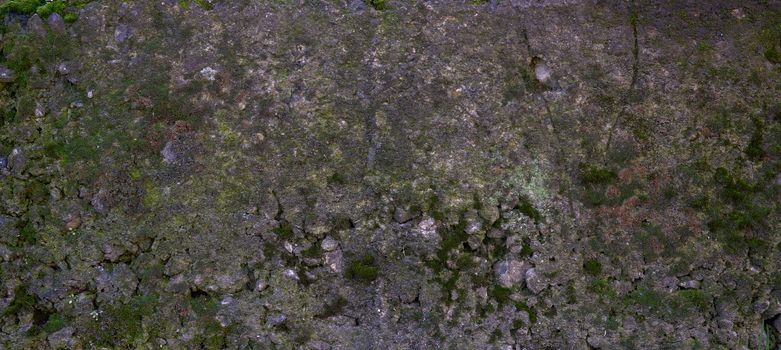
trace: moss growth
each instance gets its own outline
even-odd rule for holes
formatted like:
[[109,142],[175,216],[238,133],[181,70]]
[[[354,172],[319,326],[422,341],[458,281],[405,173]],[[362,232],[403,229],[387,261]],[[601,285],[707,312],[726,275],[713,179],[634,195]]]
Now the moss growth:
[[608,199],[603,189],[598,189],[590,188],[586,190],[584,200],[586,204],[590,207],[595,207],[603,205],[608,203]]
[[489,290],[489,296],[496,300],[500,305],[510,301],[510,296],[512,292],[511,289],[507,288],[497,285]]
[[713,177],[714,182],[720,187],[719,196],[714,198],[704,197],[697,204],[698,209],[706,214],[708,218],[706,225],[728,252],[736,253],[750,249],[760,249],[764,250],[770,246],[765,235],[768,215],[773,211],[772,206],[762,201],[765,195],[761,181],[753,184],[724,168],[720,167],[715,170]]
[[583,192],[584,196],[583,200],[588,206],[593,207],[609,204],[614,204],[621,201],[623,197],[631,196],[634,192],[634,186],[629,186],[623,188],[619,198],[608,198],[606,191],[607,186],[615,182],[618,177],[613,170],[595,165],[581,164],[580,179],[585,188]]
[[379,270],[375,263],[374,257],[370,255],[366,255],[361,259],[350,263],[346,271],[346,277],[351,279],[363,281],[368,282],[375,280],[378,276]]
[[461,246],[467,240],[469,235],[465,231],[466,224],[462,219],[458,224],[452,227],[437,230],[441,238],[440,246],[437,252],[437,260],[429,265],[437,272],[441,270],[442,266],[446,263],[450,252],[451,251]]
[[491,336],[489,340],[492,343],[496,342],[499,339],[503,337],[503,333],[500,328],[496,328],[491,334]]
[[472,255],[467,253],[461,253],[456,260],[456,264],[459,270],[465,270],[470,269],[478,265],[476,263],[474,260]]
[[127,304],[113,305],[106,306],[97,318],[92,324],[87,336],[91,338],[93,343],[100,346],[105,346],[117,348],[133,348],[137,342],[143,342],[153,337],[157,327],[144,327],[144,320],[150,320],[151,323],[155,320],[153,316],[157,307],[157,298],[153,296],[139,296],[133,297]]
[[764,127],[760,119],[754,119],[754,130],[750,139],[749,143],[744,151],[748,158],[753,161],[757,161],[764,157],[765,153],[763,146],[763,131]]
[[670,241],[666,239],[661,226],[651,222],[645,222],[643,225],[643,230],[637,233],[635,236],[642,248],[643,255],[647,261],[652,261],[658,258],[661,253],[670,246]]
[[707,311],[710,305],[708,299],[703,291],[694,289],[689,289],[685,290],[678,290],[677,295],[683,300],[684,304],[694,308],[701,312]]
[[589,291],[599,295],[607,297],[611,299],[615,297],[616,293],[610,285],[610,283],[605,279],[599,278],[593,280],[589,286]]
[[745,180],[732,174],[724,167],[720,167],[715,170],[714,176],[714,180],[717,184],[722,186],[722,195],[734,203],[741,203],[746,202],[753,190],[753,187]]
[[386,0],[364,0],[365,3],[370,6],[379,11],[387,10],[388,6]]
[[634,305],[642,307],[646,309],[655,315],[667,318],[682,318],[687,316],[691,311],[703,313],[707,312],[710,307],[709,297],[703,291],[694,289],[686,290],[680,290],[672,294],[668,294],[645,288],[639,288],[628,295],[624,300],[625,305]]
[[566,287],[564,294],[566,297],[567,304],[573,304],[577,303],[577,291],[574,285],[574,284],[575,283],[569,282]]
[[310,246],[310,247],[306,249],[301,252],[301,255],[306,258],[317,258],[321,256],[322,254],[322,250],[319,244],[315,243]]
[[524,243],[521,250],[518,254],[522,257],[530,257],[532,256],[534,252],[531,246],[531,243],[528,238],[523,239]]
[[781,51],[775,46],[773,46],[769,48],[764,52],[764,57],[770,62],[776,64],[781,64]]
[[63,160],[64,165],[69,165],[82,160],[92,163],[98,161],[100,156],[95,137],[77,137],[70,140],[47,143],[45,146],[45,151],[48,156],[55,157]]
[[68,23],[73,23],[77,21],[78,19],[78,14],[74,13],[66,13],[64,17],[64,21]]
[[341,172],[335,171],[332,175],[328,177],[328,183],[331,185],[343,185],[347,183],[347,179],[345,175]]
[[8,306],[3,312],[3,315],[12,315],[17,313],[21,310],[30,310],[35,306],[36,302],[36,297],[28,292],[26,286],[17,286],[14,290],[14,298]]
[[208,350],[214,350],[225,349],[226,335],[226,330],[215,320],[211,320],[213,321],[208,322],[205,328],[206,334],[204,338],[201,342],[201,348]]
[[596,259],[590,259],[585,262],[583,267],[585,272],[593,276],[597,276],[601,274],[602,270],[602,266],[600,262]]
[[594,165],[587,165],[582,168],[581,173],[581,179],[584,184],[591,185],[604,185],[612,183],[617,179],[617,174],[612,170]]
[[46,322],[42,327],[42,330],[48,334],[50,334],[60,330],[60,329],[64,328],[65,324],[65,319],[59,314],[55,313],[51,314]]
[[527,312],[529,316],[530,322],[535,323],[536,323],[537,319],[537,314],[535,310],[523,302],[522,301],[518,301],[513,304],[517,310],[523,311]]
[[647,308],[654,312],[659,312],[664,305],[665,300],[663,295],[656,291],[644,288],[640,288],[631,292],[625,299],[625,304],[631,305],[635,305]]
[[616,316],[617,315],[611,313],[611,315],[610,315],[605,323],[605,327],[609,330],[614,331],[618,329],[621,325],[621,321],[620,317]]
[[344,215],[338,215],[331,219],[331,224],[333,228],[334,231],[338,231],[350,229],[354,227],[352,220],[348,217]]
[[20,221],[17,223],[17,227],[20,233],[19,238],[22,243],[33,244],[37,243],[37,231],[34,225],[31,221]]
[[202,317],[211,317],[215,315],[219,306],[219,300],[216,298],[204,292],[199,291],[195,291],[190,293],[189,304],[191,309],[197,316]]
[[322,312],[318,313],[316,317],[321,318],[327,318],[341,314],[344,308],[348,305],[348,301],[343,297],[339,294],[332,302],[326,304]]
[[209,1],[205,0],[179,0],[179,4],[182,8],[186,9],[190,9],[190,4],[193,2],[198,6],[205,10],[210,10],[214,7],[213,6]]
[[444,281],[440,280],[442,288],[442,294],[443,292],[442,298],[446,304],[451,304],[451,295],[453,291],[457,291],[457,283],[460,277],[460,273],[458,271],[454,271],[451,277]]
[[526,216],[532,219],[535,223],[539,223],[542,219],[542,215],[533,205],[528,197],[521,195],[517,204],[514,209],[517,210]]
[[29,14],[36,13],[41,17],[45,19],[54,13],[60,14],[68,22],[74,22],[78,17],[78,9],[92,0],[7,0],[0,7],[0,15],[4,15],[8,13],[14,13]]
[[516,320],[513,320],[511,329],[514,330],[520,329],[521,328],[525,326],[525,323],[521,320]]
[[61,0],[56,0],[54,1],[47,1],[44,5],[40,6],[36,9],[36,13],[42,18],[46,18],[53,13],[64,14],[66,6],[65,2]]
[[29,94],[25,94],[17,98],[16,105],[16,120],[23,120],[33,115],[35,107],[35,102],[33,96]]
[[29,14],[35,12],[40,5],[44,4],[44,0],[9,0],[0,5],[0,14],[4,15],[5,14],[11,12]]
[[143,203],[146,208],[155,208],[160,204],[162,195],[161,191],[156,187],[154,183],[151,179],[147,179],[144,183],[144,192]]
[[273,232],[277,235],[279,239],[288,239],[294,236],[293,226],[288,221],[283,219],[282,221],[281,219],[279,226],[273,229],[272,232]]

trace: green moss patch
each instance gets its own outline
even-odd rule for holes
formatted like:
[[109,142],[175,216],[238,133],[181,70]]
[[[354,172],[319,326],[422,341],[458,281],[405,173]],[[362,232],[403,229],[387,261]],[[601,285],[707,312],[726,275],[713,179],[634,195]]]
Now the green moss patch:
[[346,277],[352,279],[361,281],[368,282],[375,280],[378,276],[379,272],[379,268],[377,267],[373,256],[369,255],[365,255],[362,259],[350,263],[346,271]]
[[387,1],[385,0],[364,0],[365,3],[370,6],[379,11],[387,10],[388,8]]
[[514,209],[517,210],[526,216],[532,219],[535,223],[539,223],[543,217],[541,213],[535,208],[531,201],[528,197],[521,195],[519,200]]
[[594,165],[586,165],[582,166],[581,173],[581,179],[584,184],[591,185],[604,185],[612,183],[617,179],[617,175],[614,171],[607,168],[602,167]]
[[65,327],[65,321],[61,314],[51,314],[46,322],[42,327],[42,330],[48,334],[50,334],[60,330]]
[[147,339],[152,338],[153,334],[148,334],[148,332],[154,332],[158,329],[155,327],[144,327],[144,321],[155,322],[154,313],[158,304],[156,296],[135,296],[127,304],[112,305],[105,307],[102,312],[92,324],[87,334],[96,345],[113,347],[118,348],[131,348],[139,341],[143,342]]
[[4,15],[10,13],[14,13],[29,14],[36,13],[44,19],[54,13],[60,14],[65,20],[70,22],[75,21],[78,16],[78,10],[92,0],[55,0],[51,1],[45,0],[7,0],[0,7],[0,15]]
[[593,276],[597,276],[601,274],[602,270],[602,266],[600,262],[596,259],[590,259],[585,262],[583,267],[585,272]]
[[36,297],[28,292],[26,286],[17,286],[14,291],[14,298],[9,305],[3,312],[3,315],[11,315],[15,314],[21,310],[30,310],[35,306],[36,302]]
[[278,238],[281,239],[288,239],[292,237],[293,237],[294,233],[292,224],[285,220],[282,220],[279,225],[279,226],[273,229],[272,232],[276,233]]

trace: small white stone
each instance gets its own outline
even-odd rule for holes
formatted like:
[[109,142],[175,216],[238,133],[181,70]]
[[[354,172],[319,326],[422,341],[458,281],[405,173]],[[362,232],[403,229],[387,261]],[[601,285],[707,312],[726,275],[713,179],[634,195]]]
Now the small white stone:
[[215,80],[215,76],[218,71],[210,67],[204,67],[200,72],[204,78],[205,78],[210,81],[214,81]]
[[336,240],[329,236],[327,236],[321,243],[321,247],[323,251],[329,252],[334,250],[338,248],[339,243]]
[[432,238],[436,236],[436,231],[437,227],[435,219],[429,217],[421,221],[418,225],[418,230],[423,237],[427,239]]
[[169,142],[167,142],[165,146],[161,152],[161,154],[163,157],[163,161],[167,164],[171,164],[176,160],[176,156],[173,150],[172,143],[170,140]]
[[293,270],[291,269],[287,269],[286,271],[285,269],[284,275],[289,278],[293,279],[297,281],[299,280],[298,274]]
[[268,284],[266,280],[263,278],[259,278],[255,285],[255,290],[259,292],[264,290],[268,288]]
[[43,117],[45,114],[45,110],[44,106],[37,102],[36,103],[35,112],[35,116],[38,117]]

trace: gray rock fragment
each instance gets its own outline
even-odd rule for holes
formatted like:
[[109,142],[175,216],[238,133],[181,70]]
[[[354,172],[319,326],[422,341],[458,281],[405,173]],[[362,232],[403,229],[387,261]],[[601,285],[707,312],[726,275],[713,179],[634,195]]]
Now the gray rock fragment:
[[297,272],[292,269],[288,269],[283,272],[284,276],[294,280],[296,281],[300,280],[300,277],[299,277]]
[[50,29],[55,33],[60,34],[64,34],[66,31],[65,23],[63,19],[59,14],[55,12],[49,16],[47,21]]
[[97,212],[104,214],[108,211],[108,193],[109,192],[102,188],[91,198],[90,203]]
[[33,14],[30,18],[27,23],[27,27],[28,31],[34,34],[39,37],[44,38],[48,35],[43,21],[38,14]]
[[222,292],[237,292],[244,288],[245,285],[249,282],[247,274],[238,273],[238,271],[228,271],[230,272],[221,273],[214,276],[214,281],[216,284],[216,290]]
[[166,143],[166,144],[161,152],[161,154],[163,158],[164,163],[168,165],[173,164],[176,160],[176,155],[173,149],[173,143],[170,141]]
[[531,268],[526,271],[525,276],[526,284],[530,291],[535,294],[538,294],[547,287],[548,283],[544,278],[537,273],[535,268]]
[[119,263],[110,270],[107,270],[101,267],[99,269],[95,281],[98,293],[98,302],[112,302],[126,299],[132,296],[136,289],[138,280],[129,266],[123,263]]
[[333,251],[337,249],[339,245],[339,242],[331,237],[332,236],[327,236],[321,243],[321,249],[324,251],[329,252]]
[[75,340],[73,336],[75,330],[71,327],[66,327],[55,332],[50,334],[47,338],[49,345],[52,349],[69,349],[74,348]]
[[121,43],[123,42],[129,37],[130,33],[130,29],[127,25],[121,24],[115,28],[114,33],[114,37],[117,43]]
[[526,271],[528,268],[524,262],[513,259],[509,260],[501,261],[494,265],[494,273],[496,278],[500,285],[506,288],[510,288],[523,282]]
[[189,289],[187,283],[186,277],[180,274],[172,277],[168,282],[166,287],[166,291],[173,293],[180,293],[185,291]]
[[14,176],[19,176],[23,173],[26,168],[27,160],[20,148],[14,148],[8,157],[8,167],[11,172]]
[[77,72],[82,68],[80,63],[72,61],[65,61],[58,64],[57,68],[57,72],[62,75],[69,75]]
[[770,301],[766,299],[762,299],[754,302],[753,305],[754,313],[756,314],[760,314],[764,313],[768,309],[770,305]]
[[266,279],[261,277],[261,278],[258,279],[255,284],[255,291],[260,292],[261,292],[268,288],[268,283]]
[[16,77],[15,76],[14,72],[6,67],[2,66],[0,66],[0,82],[5,83],[9,83],[14,81]]
[[394,210],[394,221],[398,223],[405,223],[409,221],[414,218],[414,214],[407,208],[400,207],[396,207]]
[[699,288],[700,284],[701,283],[697,280],[692,279],[690,280],[683,281],[678,284],[681,288],[686,289],[695,289]]
[[282,314],[271,314],[273,315],[268,315],[266,318],[266,324],[272,326],[277,326],[281,324],[286,320],[286,316]]
[[114,244],[111,242],[105,242],[102,246],[103,254],[105,259],[112,262],[116,262],[122,254],[124,254],[126,250],[119,244]]
[[341,250],[335,250],[335,251],[324,253],[326,266],[328,266],[331,271],[336,273],[340,273],[344,271],[344,260],[343,255]]
[[349,4],[350,11],[351,10],[355,12],[361,12],[365,10],[366,9],[366,5],[364,1],[362,0],[351,0]]

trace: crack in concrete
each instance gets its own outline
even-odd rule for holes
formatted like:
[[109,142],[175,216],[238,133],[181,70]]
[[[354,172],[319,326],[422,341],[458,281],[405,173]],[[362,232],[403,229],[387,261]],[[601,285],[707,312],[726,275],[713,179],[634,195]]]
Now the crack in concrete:
[[608,161],[609,153],[614,133],[623,118],[628,112],[629,104],[630,100],[633,95],[636,88],[639,71],[639,45],[638,41],[637,14],[636,9],[632,9],[630,15],[630,24],[633,36],[633,46],[632,53],[633,57],[632,74],[630,84],[626,93],[621,100],[621,108],[614,118],[614,119],[610,126],[604,152],[604,164],[607,165]]

